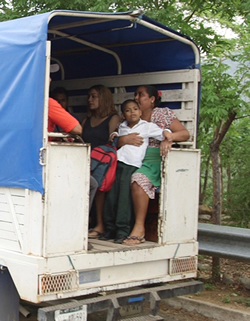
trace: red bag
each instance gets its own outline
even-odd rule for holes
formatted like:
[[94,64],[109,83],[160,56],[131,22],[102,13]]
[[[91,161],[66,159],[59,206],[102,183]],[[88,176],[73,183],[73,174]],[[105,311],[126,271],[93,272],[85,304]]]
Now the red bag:
[[91,151],[91,175],[95,178],[98,183],[98,190],[105,192],[107,192],[110,190],[115,179],[117,164],[117,149],[114,145],[110,144],[98,146]]

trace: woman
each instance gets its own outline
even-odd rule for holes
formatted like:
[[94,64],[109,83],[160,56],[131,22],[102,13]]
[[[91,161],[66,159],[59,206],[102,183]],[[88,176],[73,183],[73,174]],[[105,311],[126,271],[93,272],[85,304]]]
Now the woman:
[[[112,94],[109,89],[102,85],[96,85],[89,88],[88,101],[88,114],[86,118],[82,122],[83,131],[82,132],[82,137],[85,142],[90,143],[92,149],[97,146],[105,144],[108,142],[110,134],[115,131],[118,126],[120,119],[115,108]],[[104,205],[105,197],[105,192],[97,191],[95,196],[96,218],[96,226],[92,229],[89,230],[88,238],[99,238],[103,234],[104,230],[104,226],[102,217],[102,213]]]
[[[132,184],[131,186],[135,217],[135,223],[129,237],[126,238],[123,243],[129,245],[138,244],[145,241],[145,226],[144,226],[149,200],[155,198],[155,191],[160,185],[160,179],[161,175],[160,171],[161,159],[161,155],[166,155],[171,149],[172,142],[183,141],[189,139],[189,133],[176,117],[175,113],[167,107],[163,108],[155,107],[160,105],[160,97],[156,88],[152,86],[145,85],[138,87],[135,93],[135,100],[140,106],[142,113],[141,119],[151,122],[153,122],[162,128],[166,128],[170,129],[172,133],[168,135],[169,139],[162,142],[161,146],[159,141],[151,138],[149,144],[145,158],[142,167],[133,174],[131,180]],[[119,141],[119,145],[130,144],[138,146],[142,145],[142,138],[137,134],[131,134],[126,136],[120,137]]]

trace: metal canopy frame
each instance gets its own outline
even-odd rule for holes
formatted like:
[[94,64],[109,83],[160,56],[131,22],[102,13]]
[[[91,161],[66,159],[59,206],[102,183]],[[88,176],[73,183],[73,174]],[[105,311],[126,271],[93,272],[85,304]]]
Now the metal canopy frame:
[[81,39],[75,35],[71,35],[60,30],[86,26],[108,22],[118,20],[125,20],[129,21],[129,25],[121,28],[116,28],[110,31],[115,31],[124,29],[133,28],[137,23],[147,28],[155,31],[171,39],[160,39],[156,40],[154,39],[145,41],[137,42],[128,42],[121,44],[116,44],[111,47],[124,46],[130,46],[135,45],[162,42],[176,40],[186,44],[192,47],[194,53],[195,59],[195,65],[199,65],[200,58],[198,49],[196,45],[188,37],[182,36],[149,22],[142,20],[143,12],[141,11],[133,11],[129,13],[125,14],[118,14],[114,15],[110,14],[90,13],[78,13],[62,12],[58,11],[52,13],[49,18],[49,23],[54,17],[59,16],[72,17],[70,16],[79,17],[91,18],[91,20],[84,21],[78,22],[73,22],[66,24],[61,24],[53,26],[53,28],[49,28],[48,33],[67,38],[71,40],[87,46],[107,53],[113,56],[117,63],[117,74],[122,74],[122,68],[121,61],[118,55],[112,50],[108,49],[107,45],[101,46],[96,44],[92,42]]

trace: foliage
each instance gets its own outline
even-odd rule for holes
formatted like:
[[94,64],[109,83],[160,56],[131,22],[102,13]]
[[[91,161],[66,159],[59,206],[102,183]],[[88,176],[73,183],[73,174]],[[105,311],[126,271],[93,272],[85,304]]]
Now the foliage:
[[220,19],[222,25],[227,25],[227,21],[232,21],[230,27],[234,27],[234,19],[237,14],[245,15],[245,7],[236,0],[230,1],[230,4],[216,0],[202,1],[200,0],[186,1],[181,0],[177,1],[173,0],[165,1],[155,0],[151,1],[147,0],[133,0],[129,2],[122,0],[113,1],[105,0],[88,0],[84,1],[78,0],[45,0],[47,1],[31,0],[28,1],[20,0],[1,1],[2,14],[0,14],[0,21],[26,16],[58,9],[107,12],[108,11],[116,11],[120,12],[140,9],[144,11],[148,16],[157,20],[181,32],[190,36],[199,45],[202,52],[206,53],[217,47],[224,47],[227,41],[221,37],[206,23]]
[[208,282],[204,284],[204,289],[208,291],[214,290],[215,289],[215,285],[211,282]]
[[230,297],[228,296],[226,296],[222,298],[222,302],[225,303],[230,303],[231,301]]
[[225,199],[227,212],[236,223],[240,227],[249,227],[250,217],[250,208],[249,187],[249,183],[248,178],[250,174],[250,151],[248,147],[250,143],[250,138],[248,133],[249,129],[249,117],[245,117],[236,120],[233,127],[230,131],[231,138],[229,144],[230,150],[234,152],[226,159],[226,154],[224,163],[230,163],[231,167],[231,172],[230,181],[233,186],[229,191],[225,191],[225,195],[228,197]]
[[[221,129],[232,113],[236,112],[236,119],[232,124],[223,140],[221,141],[220,152],[222,168],[223,191],[223,204],[224,208],[240,226],[247,227],[250,220],[249,207],[249,188],[246,179],[250,166],[247,156],[250,152],[248,148],[246,135],[249,122],[249,113],[250,75],[249,71],[250,61],[249,40],[246,33],[249,29],[246,23],[237,29],[241,37],[231,41],[232,50],[223,52],[223,56],[217,50],[213,56],[208,55],[202,66],[203,87],[198,139],[199,145],[202,149],[202,155],[203,159],[201,169],[201,179],[206,167],[208,157],[210,154],[209,146],[218,140],[221,133]],[[209,179],[208,187],[212,188],[211,173],[211,166],[209,172]],[[212,202],[211,193],[208,189],[208,194],[204,199]],[[234,68],[234,72],[229,69],[228,62]]]

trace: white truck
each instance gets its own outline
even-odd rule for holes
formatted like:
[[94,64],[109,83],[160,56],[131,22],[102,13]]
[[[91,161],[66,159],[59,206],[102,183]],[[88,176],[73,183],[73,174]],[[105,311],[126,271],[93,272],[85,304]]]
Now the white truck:
[[[18,320],[19,299],[44,306],[38,312],[38,320],[87,320],[87,314],[93,311],[90,301],[69,302],[90,294],[103,292],[123,290],[123,297],[129,289],[126,304],[137,301],[138,293],[131,290],[135,287],[157,284],[166,297],[200,291],[203,285],[196,280],[198,247],[197,239],[200,153],[196,148],[196,138],[200,88],[200,57],[198,48],[191,39],[149,18],[139,11],[120,13],[96,13],[60,10],[0,23],[0,69],[1,73],[0,86],[1,95],[0,108],[0,165],[0,310],[1,320]],[[75,115],[82,119],[87,109],[87,89],[93,85],[102,84],[111,89],[118,110],[124,100],[133,97],[137,85],[148,84],[156,86],[162,93],[162,105],[174,109],[179,119],[190,132],[190,139],[175,146],[162,162],[162,179],[158,200],[150,205],[146,223],[146,242],[132,247],[98,240],[91,240],[94,249],[88,251],[90,146],[81,142],[50,141],[49,136],[65,136],[60,133],[48,133],[48,104],[51,61],[60,64],[60,72],[53,75],[52,88],[63,85],[70,93],[70,105]],[[151,287],[138,296],[145,301],[150,295],[153,312],[161,296]],[[112,298],[112,308],[107,320],[118,319],[121,300]],[[62,308],[60,302],[68,306]]]

